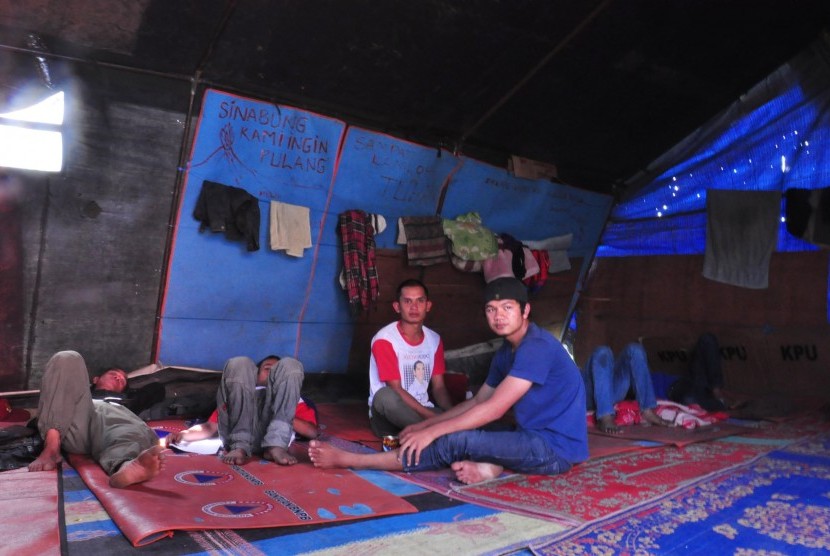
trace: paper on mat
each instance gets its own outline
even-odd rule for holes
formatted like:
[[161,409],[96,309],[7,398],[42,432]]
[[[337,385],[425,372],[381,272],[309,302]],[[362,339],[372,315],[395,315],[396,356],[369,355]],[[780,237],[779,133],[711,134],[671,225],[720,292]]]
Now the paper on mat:
[[222,447],[222,442],[220,438],[216,437],[207,439],[192,441],[184,441],[171,444],[171,446],[178,449],[186,452],[207,455],[215,455]]

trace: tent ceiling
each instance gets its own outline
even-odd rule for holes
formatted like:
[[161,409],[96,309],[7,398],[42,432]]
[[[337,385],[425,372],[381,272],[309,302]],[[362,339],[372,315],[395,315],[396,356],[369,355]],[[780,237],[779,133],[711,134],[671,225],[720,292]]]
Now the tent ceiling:
[[[134,74],[158,73],[321,112],[353,123],[431,145],[441,145],[502,165],[509,153],[556,163],[562,179],[573,185],[606,192],[653,160],[815,39],[830,19],[828,0],[540,0],[320,0],[313,2],[281,0],[13,0],[0,3],[0,75],[8,73],[9,58],[43,51],[49,64],[75,59],[138,70]],[[10,97],[13,88],[1,78],[0,100]]]

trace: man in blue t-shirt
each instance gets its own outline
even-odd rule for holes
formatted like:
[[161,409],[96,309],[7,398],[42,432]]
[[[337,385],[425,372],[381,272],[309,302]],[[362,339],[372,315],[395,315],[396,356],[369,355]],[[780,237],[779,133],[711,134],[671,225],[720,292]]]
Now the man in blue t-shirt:
[[[494,356],[487,379],[475,396],[448,410],[404,429],[400,436],[400,449],[391,452],[364,454],[346,452],[315,440],[310,443],[309,456],[316,467],[351,467],[411,472],[451,467],[460,482],[471,484],[495,478],[506,468],[516,472],[532,474],[557,474],[569,470],[573,464],[587,459],[586,395],[580,372],[561,344],[548,333],[529,321],[530,309],[526,287],[516,278],[499,278],[489,283],[485,290],[485,313],[491,330],[506,340]],[[512,408],[517,428],[509,431],[485,431],[480,428],[499,419]]]

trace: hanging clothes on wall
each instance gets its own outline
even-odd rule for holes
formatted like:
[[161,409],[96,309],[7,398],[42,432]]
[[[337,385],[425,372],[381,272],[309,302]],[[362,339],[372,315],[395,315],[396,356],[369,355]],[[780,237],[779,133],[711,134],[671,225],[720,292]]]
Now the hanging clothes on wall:
[[446,262],[449,260],[446,236],[443,229],[441,216],[406,216],[398,219],[398,243],[406,246],[407,258],[409,266],[429,266]]
[[248,252],[259,250],[260,211],[258,200],[243,189],[205,180],[202,186],[193,214],[194,218],[200,222],[199,232],[209,229],[214,233],[223,232],[227,239],[235,241],[245,241]]
[[513,269],[513,252],[508,249],[499,249],[496,256],[482,262],[482,270],[485,283],[489,283],[496,279],[506,277],[515,277]]
[[523,246],[523,250],[525,265],[524,277],[519,279],[526,280],[539,274],[540,270],[538,261],[534,256],[531,250],[527,246]]
[[534,293],[540,290],[546,282],[549,274],[550,258],[548,251],[540,249],[530,250],[530,254],[534,259],[538,265],[539,271],[531,275],[526,276],[524,282],[528,287],[530,293]]
[[521,280],[525,277],[525,257],[522,243],[509,234],[501,233],[498,237],[498,241],[499,249],[506,249],[512,253],[511,263],[512,265],[513,276]]
[[450,258],[451,264],[458,270],[464,272],[478,273],[483,271],[483,265],[485,261],[481,260],[465,260],[451,253]]
[[704,258],[703,276],[711,280],[748,288],[763,289],[768,287],[769,262],[777,240],[782,195],[776,191],[708,190],[706,202],[707,214],[706,247]]
[[386,218],[382,215],[378,213],[370,213],[369,217],[374,230],[374,235],[376,236],[380,234],[385,230],[387,226],[386,222]]
[[540,270],[537,260],[533,255],[531,250],[511,235],[503,233],[499,235],[497,242],[499,251],[495,257],[483,261],[482,269],[486,284],[501,277],[514,277],[524,281],[539,274]]
[[810,190],[795,188],[790,188],[785,193],[785,204],[786,226],[789,233],[806,241],[825,248],[830,247],[830,188],[823,188]]
[[270,246],[272,250],[285,250],[286,254],[296,257],[302,257],[305,249],[312,247],[310,225],[310,209],[306,207],[273,201],[270,204]]
[[572,233],[546,238],[542,240],[523,240],[523,244],[533,250],[543,250],[547,251],[549,263],[548,268],[548,273],[562,272],[571,268],[568,251],[572,243],[573,235]]
[[443,219],[442,224],[444,232],[451,242],[452,254],[463,260],[482,261],[496,256],[498,248],[495,234],[483,225],[480,215],[475,212],[459,215],[456,219]]
[[339,215],[338,229],[342,244],[345,282],[349,305],[353,315],[357,315],[368,310],[378,297],[379,285],[376,262],[374,231],[370,215],[361,210],[348,210]]

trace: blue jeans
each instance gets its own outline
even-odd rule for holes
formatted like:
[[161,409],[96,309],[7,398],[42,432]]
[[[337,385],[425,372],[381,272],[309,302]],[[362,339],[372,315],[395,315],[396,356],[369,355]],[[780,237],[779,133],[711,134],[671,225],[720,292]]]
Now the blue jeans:
[[635,398],[642,410],[656,408],[656,399],[644,348],[639,343],[631,343],[625,347],[616,360],[610,348],[603,345],[595,350],[581,371],[585,384],[588,410],[596,410],[597,418],[614,415],[614,405],[626,398],[629,389],[633,386]]
[[418,465],[408,465],[405,461],[403,470],[407,472],[432,470],[449,467],[452,463],[467,460],[482,463],[490,463],[502,466],[514,472],[530,474],[553,475],[565,472],[571,468],[571,464],[554,452],[540,434],[526,430],[516,431],[494,431],[473,430],[453,433],[438,438],[423,451]]

